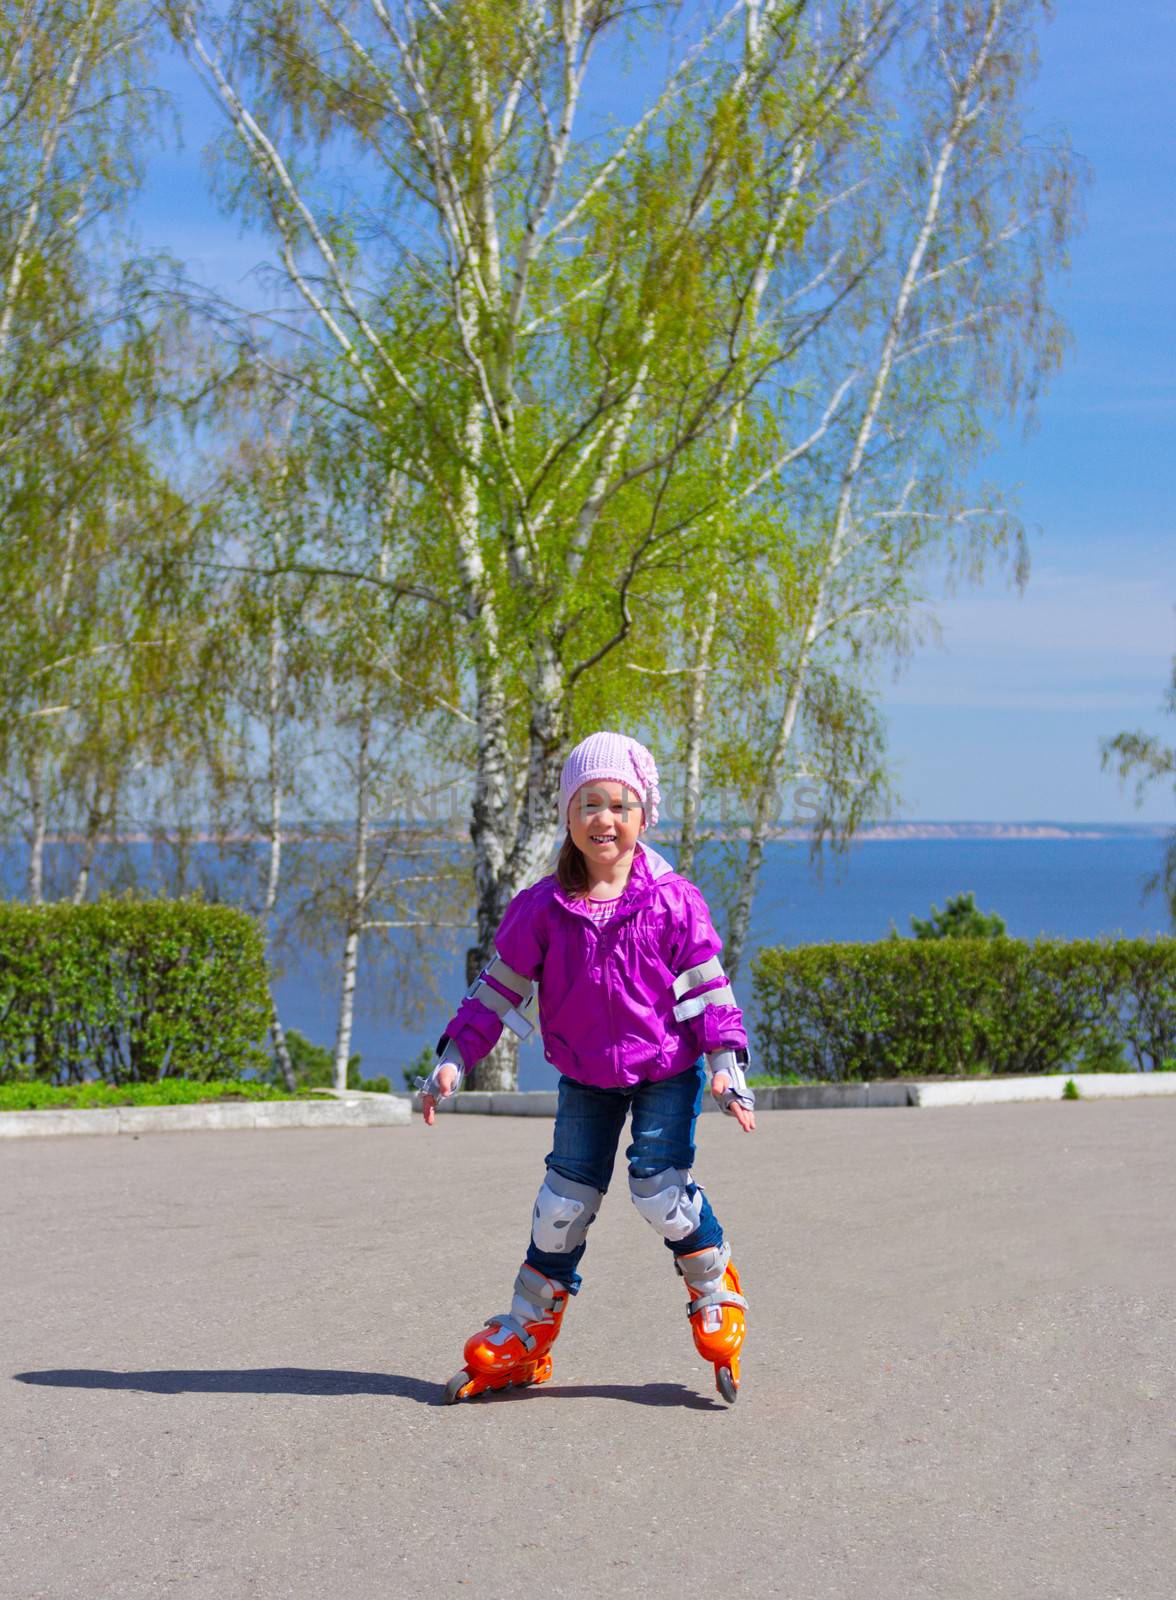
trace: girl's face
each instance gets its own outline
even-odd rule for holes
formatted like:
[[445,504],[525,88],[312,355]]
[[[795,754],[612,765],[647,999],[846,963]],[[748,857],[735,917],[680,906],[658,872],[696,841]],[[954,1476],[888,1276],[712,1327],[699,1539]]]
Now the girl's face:
[[590,863],[608,867],[634,848],[644,821],[643,807],[636,792],[617,782],[595,782],[579,788],[569,807],[568,826],[573,842]]

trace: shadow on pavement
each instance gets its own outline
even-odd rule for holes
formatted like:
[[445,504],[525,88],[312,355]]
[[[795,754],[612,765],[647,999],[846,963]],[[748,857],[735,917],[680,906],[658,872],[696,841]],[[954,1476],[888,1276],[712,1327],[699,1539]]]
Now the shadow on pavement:
[[396,1374],[278,1367],[270,1369],[165,1370],[120,1372],[97,1369],[54,1369],[13,1374],[15,1381],[54,1387],[126,1390],[159,1394],[216,1393],[285,1394],[320,1396],[367,1394],[397,1396],[424,1402],[436,1400],[444,1385]]
[[514,1388],[481,1395],[458,1403],[475,1405],[483,1402],[524,1401],[543,1399],[561,1400],[583,1398],[615,1399],[648,1406],[727,1411],[730,1407],[724,1403],[675,1383],[569,1385],[564,1387],[556,1383]]
[[[200,1393],[283,1394],[317,1396],[370,1394],[406,1398],[422,1403],[440,1404],[445,1385],[403,1375],[279,1367],[268,1369],[199,1369],[120,1372],[98,1369],[50,1369],[12,1374],[15,1381],[33,1385],[82,1389],[123,1390],[164,1395]],[[726,1405],[677,1383],[609,1384],[514,1388],[487,1394],[461,1404],[500,1403],[549,1397],[562,1400],[584,1398],[615,1399],[653,1407],[675,1406],[706,1410],[727,1410]]]

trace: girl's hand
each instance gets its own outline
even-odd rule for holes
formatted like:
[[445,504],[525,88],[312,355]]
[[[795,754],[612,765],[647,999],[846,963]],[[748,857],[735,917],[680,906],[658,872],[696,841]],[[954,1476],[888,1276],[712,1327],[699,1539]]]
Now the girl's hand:
[[[743,1130],[749,1132],[755,1130],[755,1112],[733,1100],[727,1114],[734,1116]],[[721,1105],[721,1097],[731,1085],[727,1072],[720,1072],[715,1074],[711,1084],[711,1093]]]
[[438,1069],[437,1080],[442,1092],[436,1099],[430,1094],[422,1093],[422,1112],[425,1125],[430,1127],[435,1120],[437,1100],[445,1098],[453,1093],[457,1077],[457,1068],[447,1062]]

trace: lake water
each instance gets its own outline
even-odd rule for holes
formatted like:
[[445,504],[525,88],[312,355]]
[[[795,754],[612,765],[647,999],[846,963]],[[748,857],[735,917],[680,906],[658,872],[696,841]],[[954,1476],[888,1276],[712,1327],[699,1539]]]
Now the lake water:
[[[749,955],[763,945],[884,939],[893,918],[901,934],[910,934],[910,915],[927,916],[933,903],[942,909],[951,896],[972,890],[979,910],[1001,914],[1012,937],[1090,938],[1115,934],[1146,938],[1171,933],[1160,894],[1141,900],[1142,884],[1161,865],[1165,844],[1161,836],[1126,830],[1101,838],[906,839],[861,841],[844,857],[827,856],[823,882],[809,864],[806,845],[784,841],[769,841],[753,916]],[[435,1040],[464,992],[464,957],[460,950],[436,955],[429,969],[437,996],[418,995],[425,1005],[420,1021],[398,1021],[405,982],[388,958],[360,964],[353,1049],[360,1053],[364,1076],[386,1075],[395,1088],[403,1083],[402,1068]],[[304,951],[289,958],[275,988],[283,1021],[319,1044],[332,1044],[336,1025],[338,959]],[[551,1087],[556,1079],[535,1037],[520,1049],[520,1087]],[[0,879],[9,896],[23,892],[24,853],[11,845],[0,847]],[[751,1031],[756,1020],[747,960],[735,988]],[[232,881],[223,870],[212,873],[221,895],[234,899]],[[198,848],[206,865],[214,859],[208,847]],[[656,845],[672,860],[671,847]]]
[[[847,857],[827,860],[823,884],[809,865],[806,847],[780,841],[767,843],[764,868],[753,916],[750,947],[885,938],[892,918],[902,934],[910,934],[910,915],[927,916],[933,903],[942,909],[949,897],[971,889],[979,910],[1000,913],[1012,937],[1092,938],[1112,934],[1146,938],[1171,933],[1160,894],[1141,902],[1142,882],[1160,866],[1165,850],[1162,837],[1131,835],[1099,839],[879,840],[855,845]],[[383,970],[366,977],[361,965],[354,1044],[366,1076],[385,1074],[399,1087],[402,1064],[433,1043],[464,992],[464,960],[459,956],[438,958],[432,973],[445,1001],[431,1005],[423,1022],[407,1026],[388,1017],[393,981]],[[284,1022],[323,1044],[333,1040],[336,1000],[334,963],[329,971],[317,960],[290,967],[277,987]],[[520,1088],[553,1087],[556,1075],[534,1038],[520,1048]],[[756,1023],[747,961],[735,989],[750,1028]]]

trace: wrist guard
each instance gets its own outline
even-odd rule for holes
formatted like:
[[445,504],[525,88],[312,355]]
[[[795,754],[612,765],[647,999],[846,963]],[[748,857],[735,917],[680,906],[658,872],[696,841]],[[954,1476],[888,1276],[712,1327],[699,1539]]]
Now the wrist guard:
[[437,1058],[428,1076],[416,1076],[415,1088],[439,1102],[448,1097],[439,1084],[439,1071],[442,1066],[450,1065],[456,1068],[457,1078],[449,1094],[454,1095],[461,1089],[465,1075],[464,1062],[456,1043],[443,1033],[437,1044]]
[[716,1096],[724,1111],[730,1115],[733,1104],[737,1103],[749,1110],[754,1110],[755,1100],[754,1093],[747,1083],[746,1070],[750,1063],[749,1051],[745,1048],[726,1047],[706,1053],[707,1069],[712,1080],[718,1072],[726,1073],[729,1081],[727,1090],[720,1096]]

